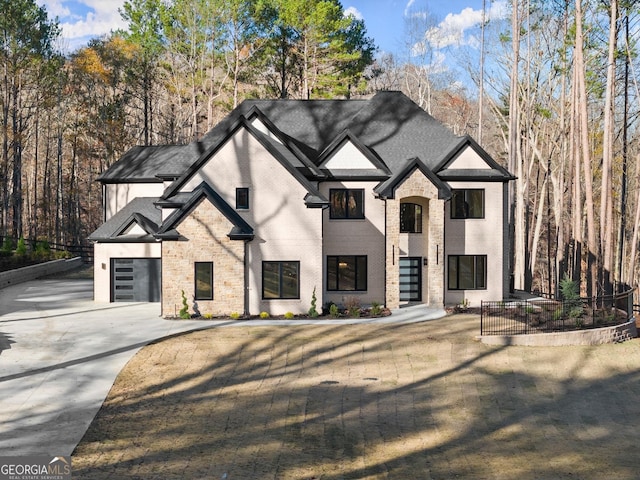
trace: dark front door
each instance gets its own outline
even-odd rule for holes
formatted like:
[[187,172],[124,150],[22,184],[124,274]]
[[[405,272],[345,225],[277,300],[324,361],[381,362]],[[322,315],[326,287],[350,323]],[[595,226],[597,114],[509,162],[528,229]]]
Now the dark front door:
[[399,286],[400,284],[400,301],[407,302],[418,302],[422,300],[421,292],[422,290],[422,270],[421,266],[422,262],[422,257],[403,257],[399,259],[400,277]]
[[113,258],[111,261],[111,302],[160,302],[161,275],[161,260],[158,258]]

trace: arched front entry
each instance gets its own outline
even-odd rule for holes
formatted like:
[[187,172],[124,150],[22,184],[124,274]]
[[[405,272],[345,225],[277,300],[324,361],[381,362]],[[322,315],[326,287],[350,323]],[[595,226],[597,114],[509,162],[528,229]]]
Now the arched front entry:
[[425,170],[417,167],[407,173],[394,189],[394,195],[386,198],[386,306],[392,309],[411,302],[427,304],[437,306],[443,305],[444,292],[444,202],[448,198],[446,190],[432,174]]

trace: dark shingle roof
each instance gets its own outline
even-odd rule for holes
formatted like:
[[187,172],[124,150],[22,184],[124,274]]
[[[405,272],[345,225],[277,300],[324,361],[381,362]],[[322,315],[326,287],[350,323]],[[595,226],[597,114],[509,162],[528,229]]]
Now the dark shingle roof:
[[98,180],[104,183],[117,183],[124,182],[129,183],[142,182],[146,183],[153,182],[162,182],[161,177],[178,177],[197,157],[202,147],[196,143],[185,145],[141,146],[135,146],[130,149],[115,163],[98,177]]
[[[312,198],[311,203],[307,202],[308,207],[316,207],[329,202],[322,196],[314,184],[306,178],[302,170],[307,170],[306,162],[296,157],[290,149],[261,132],[250,123],[245,116],[240,115],[235,122],[226,126],[227,130],[218,142],[210,147],[205,154],[201,155],[182,175],[164,191],[161,202],[172,202],[175,196],[180,193],[179,189],[207,162],[216,150],[222,146],[224,140],[230,136],[240,128],[244,128],[257,139],[308,192],[307,198]],[[323,175],[314,165],[310,165],[319,175]]]
[[[158,199],[157,197],[137,197],[130,202],[92,233],[88,238],[91,241],[153,241],[153,236],[157,231],[162,221],[162,214],[160,209],[156,208],[154,204]],[[134,221],[147,232],[147,235],[131,236],[118,236]]]
[[[368,100],[246,100],[221,121],[198,142],[177,146],[133,147],[115,164],[98,178],[105,183],[145,181],[158,181],[157,176],[171,176],[177,178],[218,148],[240,122],[246,124],[257,115],[270,129],[275,129],[281,144],[266,136],[261,140],[283,160],[307,178],[320,180],[325,176],[317,168],[325,158],[321,154],[346,131],[385,166],[369,173],[378,178],[384,169],[387,175],[393,175],[402,170],[409,159],[418,158],[429,170],[436,171],[447,168],[445,164],[462,145],[469,143],[468,137],[459,137],[400,92],[380,92]],[[498,176],[510,176],[506,170],[499,170]],[[483,150],[473,142],[473,146]]]

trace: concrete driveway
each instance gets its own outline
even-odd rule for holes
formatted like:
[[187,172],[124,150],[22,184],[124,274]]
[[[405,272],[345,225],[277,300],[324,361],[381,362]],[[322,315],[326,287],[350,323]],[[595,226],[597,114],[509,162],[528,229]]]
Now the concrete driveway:
[[0,454],[21,456],[33,454],[52,455],[70,455],[96,414],[118,373],[129,359],[143,346],[154,340],[177,333],[209,326],[198,321],[180,322],[168,321],[159,317],[159,304],[99,304],[92,301],[92,282],[88,280],[63,279],[59,280],[40,280],[13,286],[0,291]]
[[[31,281],[0,290],[0,456],[42,455],[70,455],[83,436],[102,404],[119,372],[140,348],[156,340],[179,333],[218,326],[261,325],[276,323],[283,326],[306,323],[302,320],[265,322],[260,320],[240,322],[222,321],[174,321],[160,318],[160,304],[134,303],[104,304],[92,302],[92,280],[64,278]],[[445,312],[423,308],[404,309],[384,319],[364,319],[360,322],[412,322],[441,317]],[[347,323],[343,320],[313,321],[317,324]]]

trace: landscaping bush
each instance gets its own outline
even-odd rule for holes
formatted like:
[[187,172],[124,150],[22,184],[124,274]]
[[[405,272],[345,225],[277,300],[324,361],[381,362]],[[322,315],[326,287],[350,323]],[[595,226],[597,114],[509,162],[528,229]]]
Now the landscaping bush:
[[51,256],[51,249],[48,241],[40,241],[36,243],[34,255],[36,259],[43,260],[48,260]]
[[316,305],[317,301],[316,292],[316,287],[314,287],[312,295],[311,304],[311,306],[308,312],[309,316],[313,318],[314,318],[319,316],[319,312],[317,310]]
[[577,282],[571,279],[566,274],[560,282],[560,288],[562,297],[564,301],[564,313],[573,318],[577,318],[581,316],[583,312],[582,302],[579,295],[579,286]]
[[181,291],[182,297],[182,304],[183,306],[179,313],[180,318],[183,319],[190,319],[191,317],[188,310],[188,305],[186,296],[184,290]]
[[346,297],[345,303],[345,307],[349,316],[359,318],[361,310],[361,306],[359,298],[354,296]]
[[371,315],[375,317],[380,316],[382,313],[382,309],[381,305],[377,302],[373,302],[372,305],[370,312]]
[[26,243],[23,237],[22,237],[18,240],[16,248],[16,255],[20,257],[25,257],[27,254],[27,250]]
[[4,255],[11,255],[13,250],[13,243],[10,237],[4,237],[4,238],[1,249],[0,248],[0,253]]

